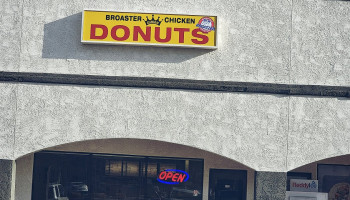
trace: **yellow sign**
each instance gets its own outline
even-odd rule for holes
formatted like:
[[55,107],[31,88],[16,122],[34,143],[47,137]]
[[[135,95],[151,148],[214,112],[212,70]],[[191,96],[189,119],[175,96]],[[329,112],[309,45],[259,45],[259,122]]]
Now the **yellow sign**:
[[83,13],[81,43],[94,43],[122,45],[146,45],[183,47],[216,48],[217,22],[217,17],[211,16],[181,15],[162,14],[134,13],[99,11],[85,10]]

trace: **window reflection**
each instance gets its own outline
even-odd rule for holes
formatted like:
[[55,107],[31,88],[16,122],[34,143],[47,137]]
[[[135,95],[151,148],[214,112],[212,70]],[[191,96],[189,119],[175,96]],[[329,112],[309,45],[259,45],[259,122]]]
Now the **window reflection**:
[[[168,158],[154,157],[132,156],[92,154],[87,155],[71,154],[53,152],[47,153],[36,153],[33,182],[33,199],[59,200],[130,200],[143,199],[147,200],[194,199],[202,199],[203,160],[197,159],[190,159]],[[171,185],[162,183],[157,180],[159,173],[168,169],[173,169],[185,171],[189,174],[189,178],[187,182]]]

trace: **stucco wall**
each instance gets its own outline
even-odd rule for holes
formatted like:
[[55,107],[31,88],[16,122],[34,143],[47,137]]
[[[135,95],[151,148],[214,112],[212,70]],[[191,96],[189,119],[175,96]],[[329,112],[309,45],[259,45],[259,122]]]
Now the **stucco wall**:
[[292,97],[290,103],[289,124],[288,147],[288,170],[289,170],[320,160],[341,155],[345,155],[350,153],[349,149],[350,131],[350,102],[348,99],[336,98],[316,98]]
[[26,85],[18,85],[17,105],[15,158],[45,148],[75,141],[108,138],[130,138],[151,139],[176,143],[195,147],[226,156],[257,170],[284,170],[286,166],[287,139],[288,111],[288,98],[266,95],[222,93],[213,93],[189,91],[154,90],[144,89],[87,87],[73,86]]
[[0,159],[14,159],[14,145],[15,139],[16,115],[16,94],[17,86],[14,84],[6,84],[0,83],[0,89],[1,93],[0,98],[0,147],[1,145],[0,152]]
[[[1,0],[0,34],[0,71],[120,76],[175,78],[205,80],[295,84],[308,84],[350,86],[350,30],[350,3],[345,1],[303,0],[238,0],[232,1],[210,0],[188,0],[165,1],[137,0],[119,1],[103,0],[15,0],[11,1]],[[258,171],[285,172],[318,160],[350,153],[350,99],[235,93],[225,93],[127,88],[0,83],[0,158],[13,160],[39,150],[62,144],[86,140],[109,138],[131,138],[150,139],[187,145],[225,156]],[[137,12],[212,15],[218,16],[218,50],[117,46],[82,45],[80,41],[81,13],[83,9],[93,9]],[[21,157],[19,167],[31,159],[24,161]],[[30,191],[22,188],[25,194]]]
[[[3,156],[9,156],[14,159],[35,151],[62,144],[85,140],[109,138],[130,138],[151,139],[187,145],[206,150],[235,160],[258,171],[287,171],[312,162],[334,156],[349,154],[350,110],[350,100],[339,98],[294,97],[278,95],[267,95],[186,91],[141,89],[106,87],[67,86],[44,85],[18,84],[16,90],[16,98],[12,99],[6,108],[16,105],[16,109],[9,112],[9,116],[15,116],[14,123],[7,124],[3,122],[4,126],[13,137],[9,137],[11,144],[6,140],[1,140],[3,146],[10,146],[3,149]],[[11,88],[12,84],[1,84],[1,88]]]
[[[339,85],[348,86],[350,82],[349,51],[350,3],[343,1],[302,0],[277,1],[273,0],[261,1],[250,0],[224,1],[151,1],[147,0],[137,1],[65,1],[47,0],[42,1],[19,0],[10,2],[3,1],[1,24],[1,54],[0,71],[114,75],[129,76],[141,76],[217,80],[304,84]],[[226,93],[101,87],[22,84],[1,83],[0,120],[0,159],[14,159],[37,150],[65,143],[100,138],[135,138],[154,139],[188,145],[229,157],[256,170],[267,171],[286,171],[325,158],[349,153],[350,103],[346,98],[292,97],[277,95]],[[205,14],[218,16],[219,48],[213,51],[193,49],[84,45],[80,44],[81,12],[84,8],[105,9],[124,11]]]
[[[232,169],[247,170],[247,178],[248,182],[247,187],[247,199],[254,199],[254,170],[227,158],[208,152],[185,146],[169,143],[147,140],[123,139],[110,139],[108,140],[98,140],[81,142],[63,145],[56,147],[50,148],[47,150],[62,151],[83,152],[106,153],[119,154],[138,155],[159,156],[193,158],[200,158],[204,159],[203,199],[208,200],[209,176],[209,168],[222,169]],[[31,192],[33,161],[33,154],[29,155],[16,160],[17,166],[16,195],[16,200],[29,199],[31,198]]]
[[[291,9],[290,2],[270,0],[260,3],[245,0],[220,2],[211,0],[199,1],[188,1],[184,0],[172,1],[131,0],[125,1],[100,1],[90,0],[86,1],[56,0],[33,1],[25,0],[22,7],[21,30],[20,39],[21,43],[19,64],[11,67],[0,67],[7,71],[87,74],[163,77],[222,80],[231,80],[273,82],[288,82],[290,18]],[[219,49],[215,51],[191,49],[137,47],[113,46],[82,45],[80,41],[81,13],[85,8],[134,12],[142,12],[215,15],[219,17],[218,25],[219,35]]]
[[293,0],[292,30],[291,61],[291,84],[307,84],[330,85],[341,85],[350,86],[350,70],[349,66],[350,58],[350,39],[349,35],[350,25],[350,18],[348,18],[350,11],[350,2],[333,0],[326,1],[322,0]]
[[2,0],[0,1],[1,5],[0,10],[1,15],[0,20],[0,26],[2,27],[0,31],[0,53],[1,57],[0,62],[0,71],[17,71],[20,63],[21,34],[23,30],[21,26],[22,26],[22,14],[23,10],[22,3],[23,1],[19,0],[15,0],[11,1]]
[[[184,78],[193,79],[242,81],[298,84],[349,85],[350,79],[349,58],[350,54],[348,33],[350,28],[350,5],[345,1],[303,0],[267,0],[263,1],[249,0],[222,1],[218,0],[197,0],[189,1],[185,0],[169,1],[134,0],[123,1],[97,0],[44,0],[40,1],[28,0],[20,0],[8,1],[2,0],[2,17],[0,24],[3,28],[0,33],[1,43],[1,54],[5,55],[0,64],[0,71],[41,72],[79,74],[90,74],[128,76]],[[81,45],[80,41],[81,11],[88,8],[93,9],[138,12],[214,15],[218,16],[219,49],[213,51],[193,49],[161,48],[120,46]]]

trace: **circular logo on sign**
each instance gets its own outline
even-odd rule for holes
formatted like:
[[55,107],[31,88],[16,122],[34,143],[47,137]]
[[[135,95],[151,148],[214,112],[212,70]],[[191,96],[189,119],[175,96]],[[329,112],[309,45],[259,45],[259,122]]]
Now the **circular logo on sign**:
[[211,18],[207,17],[202,17],[204,18],[201,18],[196,26],[199,27],[199,28],[202,32],[207,33],[211,31],[214,31],[215,30],[215,26],[214,22]]
[[311,186],[311,188],[317,188],[317,185],[315,181],[312,181]]

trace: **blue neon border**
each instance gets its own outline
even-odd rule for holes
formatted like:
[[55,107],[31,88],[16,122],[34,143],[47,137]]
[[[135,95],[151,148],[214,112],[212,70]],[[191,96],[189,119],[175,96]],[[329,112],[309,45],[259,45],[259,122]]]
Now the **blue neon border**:
[[[184,182],[188,182],[187,181],[189,178],[189,174],[186,172],[181,170],[173,169],[168,169],[163,171],[179,172],[186,174],[186,180],[185,178]],[[175,184],[179,184],[179,182],[168,182],[161,180],[158,178],[157,179],[158,181],[165,184],[169,184],[173,185]]]

